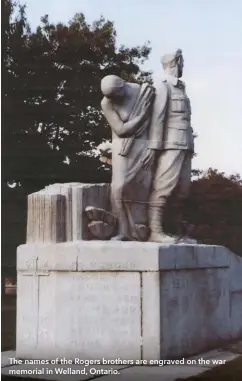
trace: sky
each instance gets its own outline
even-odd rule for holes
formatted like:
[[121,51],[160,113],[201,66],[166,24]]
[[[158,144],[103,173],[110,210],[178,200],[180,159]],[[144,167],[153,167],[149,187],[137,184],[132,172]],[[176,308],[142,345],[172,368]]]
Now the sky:
[[102,15],[107,19],[114,22],[117,33],[117,46],[122,44],[131,47],[150,41],[152,49],[149,60],[145,63],[143,68],[152,70],[155,84],[158,87],[162,77],[162,67],[159,59],[163,54],[173,52],[180,48],[183,52],[185,62],[183,79],[186,83],[187,93],[192,103],[192,125],[194,130],[198,135],[195,141],[195,148],[197,155],[193,161],[193,167],[205,170],[212,167],[229,174],[238,173],[242,174],[242,21],[242,0],[236,0],[142,0],[26,0],[28,19],[33,30],[38,24],[41,16],[48,14],[51,22],[68,22],[76,13],[83,12],[88,22],[94,21]]

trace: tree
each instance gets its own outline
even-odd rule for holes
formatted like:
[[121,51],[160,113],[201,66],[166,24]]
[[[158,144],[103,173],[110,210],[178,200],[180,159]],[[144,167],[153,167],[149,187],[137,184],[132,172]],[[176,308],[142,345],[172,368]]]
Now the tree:
[[[191,224],[195,226],[191,235],[203,244],[220,245],[227,247],[232,251],[242,256],[242,178],[238,175],[226,176],[223,172],[210,168],[205,172],[197,170],[192,171],[195,178],[192,182],[191,187],[191,192],[186,207],[185,219]],[[166,229],[174,233],[176,227],[174,223],[179,212],[178,210],[179,206],[176,201],[171,199],[171,204],[166,213]]]
[[[14,149],[16,160],[5,158],[7,180],[19,182],[28,192],[33,190],[33,185],[36,190],[48,182],[63,181],[96,181],[100,179],[100,173],[105,177],[106,171],[102,170],[99,161],[93,156],[93,150],[97,145],[110,136],[110,130],[106,125],[100,109],[101,94],[100,89],[100,82],[102,77],[108,74],[113,73],[132,81],[138,81],[151,80],[150,73],[145,73],[140,70],[140,65],[149,57],[150,47],[146,45],[129,49],[123,46],[117,49],[116,44],[116,32],[112,23],[102,18],[91,25],[86,24],[84,14],[78,14],[66,25],[62,24],[54,25],[49,22],[48,16],[44,16],[41,20],[41,24],[34,33],[29,30],[22,6],[19,16],[11,26],[12,31],[8,38],[7,47],[9,51],[8,56],[5,62],[11,63],[10,68],[5,64],[7,73],[11,78],[12,83],[3,89],[7,95],[4,129],[10,137],[9,144],[6,144],[6,156]],[[64,164],[67,157],[69,165]],[[15,114],[13,118],[13,109]]]
[[8,186],[14,181],[21,179],[20,168],[24,168],[22,150],[20,140],[26,129],[27,124],[23,117],[26,113],[26,104],[22,98],[22,89],[25,85],[26,73],[21,65],[21,60],[23,56],[26,42],[26,35],[28,32],[28,27],[25,16],[24,8],[8,0],[4,0],[2,7],[2,144],[2,171],[3,175],[2,188],[2,254],[3,270],[5,265],[14,264],[16,255],[16,246],[24,242],[25,236],[25,227],[26,201],[23,187],[16,186],[15,188]]
[[238,175],[227,176],[222,172],[211,168],[206,172],[192,184],[191,200],[190,200],[188,213],[189,213],[191,222],[195,224],[194,235],[204,243],[222,245],[227,247],[236,253],[242,255],[242,239],[241,235],[242,229],[242,178]]
[[[41,174],[45,169],[47,177],[49,169],[56,162],[55,158],[57,155],[47,145],[48,141],[45,137],[38,133],[38,127],[36,118],[33,112],[33,105],[29,102],[30,80],[30,75],[26,62],[28,58],[29,49],[28,45],[30,30],[25,15],[25,8],[8,0],[5,0],[3,4],[3,21],[2,25],[3,33],[3,48],[2,61],[3,65],[2,102],[2,138],[3,144],[2,148],[3,168],[3,182],[5,187],[9,183],[15,182],[17,186],[22,186],[26,193],[35,189],[36,185],[36,174]],[[32,185],[28,188],[27,183]]]

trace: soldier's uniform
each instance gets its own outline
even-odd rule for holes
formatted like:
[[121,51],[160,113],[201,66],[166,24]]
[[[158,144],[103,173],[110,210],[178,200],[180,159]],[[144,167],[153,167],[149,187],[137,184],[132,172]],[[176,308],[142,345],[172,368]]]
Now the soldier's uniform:
[[154,104],[153,113],[150,128],[148,147],[157,151],[157,159],[150,201],[150,222],[151,234],[154,240],[159,240],[158,235],[162,235],[169,240],[169,236],[164,236],[162,228],[162,224],[163,210],[167,199],[176,189],[179,199],[187,198],[191,181],[191,161],[194,150],[194,142],[193,131],[191,125],[191,110],[190,101],[186,94],[184,83],[177,78],[172,76],[166,76],[157,92]]

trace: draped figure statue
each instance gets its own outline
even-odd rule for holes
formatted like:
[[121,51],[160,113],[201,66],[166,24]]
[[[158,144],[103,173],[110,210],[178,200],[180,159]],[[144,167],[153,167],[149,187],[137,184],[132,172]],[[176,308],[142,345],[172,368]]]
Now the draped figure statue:
[[147,84],[140,85],[123,81],[120,77],[113,75],[109,75],[104,77],[101,83],[101,89],[104,96],[101,105],[104,115],[112,130],[112,174],[111,193],[113,212],[117,217],[118,221],[118,234],[111,239],[118,240],[131,240],[146,241],[149,235],[147,211],[147,205],[149,197],[152,179],[152,173],[151,168],[144,167],[143,160],[147,151],[148,145],[148,132],[154,95],[154,91],[153,87]]

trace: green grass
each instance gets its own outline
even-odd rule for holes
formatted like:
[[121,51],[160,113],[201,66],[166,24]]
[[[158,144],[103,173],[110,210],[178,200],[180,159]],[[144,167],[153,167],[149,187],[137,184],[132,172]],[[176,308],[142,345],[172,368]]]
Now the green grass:
[[179,378],[174,381],[242,381],[242,356],[241,356],[236,359],[231,361],[226,364],[214,368],[196,376],[192,376],[188,378],[184,379]]

